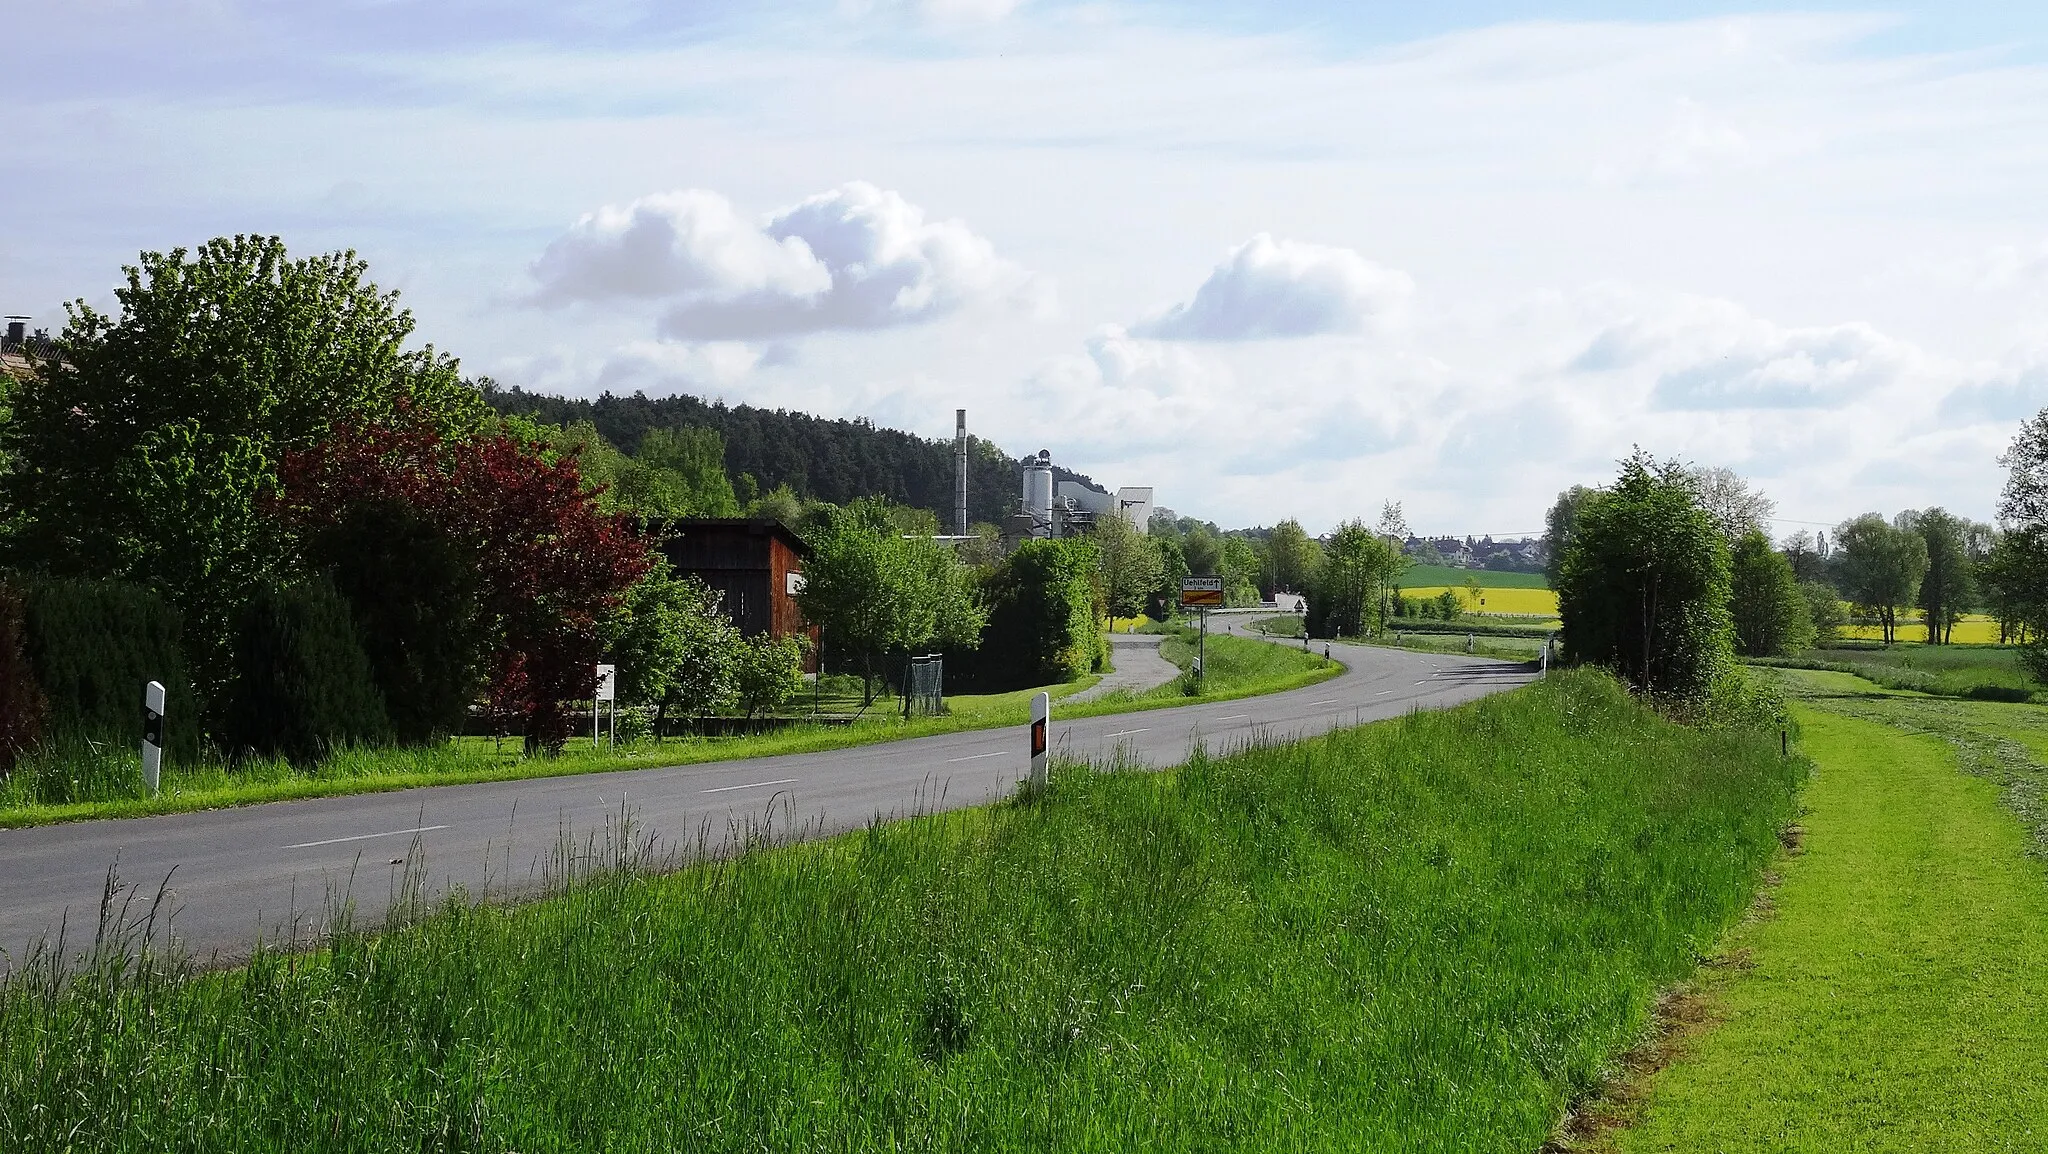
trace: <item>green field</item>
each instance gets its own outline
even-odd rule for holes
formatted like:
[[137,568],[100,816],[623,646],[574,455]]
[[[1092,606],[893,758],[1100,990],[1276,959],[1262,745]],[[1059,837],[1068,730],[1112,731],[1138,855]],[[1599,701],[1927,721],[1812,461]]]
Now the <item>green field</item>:
[[1892,646],[1838,646],[1808,650],[1791,658],[1765,661],[1758,664],[1818,669],[1858,674],[1888,688],[1954,696],[2000,691],[2022,695],[2038,687],[2018,664],[2018,649],[2009,646],[1896,644]]
[[2029,856],[2028,828],[2038,855],[2048,828],[2040,803],[2048,777],[2048,728],[2038,707],[1891,695],[1843,674],[1795,673],[1787,678],[1808,695],[1797,711],[1817,775],[1805,794],[1801,851],[1785,862],[1767,912],[1734,932],[1699,993],[1691,1016],[1713,1024],[1683,1044],[1684,1056],[1640,1088],[1645,1094],[1620,1113],[1638,1120],[1598,1145],[1615,1151],[2004,1151],[2048,1148],[2048,1086],[2042,1056],[2048,1044],[2048,885],[2038,856]]
[[343,935],[330,951],[194,978],[110,966],[68,986],[24,980],[0,991],[0,1150],[267,1150],[1245,1150],[1534,1151],[1644,1026],[1651,1003],[1746,907],[1777,845],[1803,765],[1754,735],[1686,731],[1644,711],[1601,674],[1580,671],[1463,707],[1146,773],[1061,766],[1048,795],[700,866],[657,880],[601,872],[533,906],[452,908],[380,936]]
[[1523,573],[1416,564],[1408,567],[1400,576],[1399,585],[1408,589],[1442,586],[1462,587],[1468,578],[1474,580],[1483,588],[1547,588],[1547,580],[1542,573]]

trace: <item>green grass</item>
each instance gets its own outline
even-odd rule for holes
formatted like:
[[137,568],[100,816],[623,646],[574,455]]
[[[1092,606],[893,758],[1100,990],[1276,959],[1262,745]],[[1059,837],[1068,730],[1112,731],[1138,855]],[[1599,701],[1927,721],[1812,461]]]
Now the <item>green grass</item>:
[[1062,766],[1044,798],[871,828],[833,841],[753,853],[653,880],[599,873],[550,900],[519,908],[458,906],[380,936],[343,935],[330,951],[192,979],[109,966],[68,987],[23,980],[0,992],[0,1149],[102,1150],[1268,1150],[1533,1151],[1643,1025],[1653,997],[1745,908],[1788,816],[1800,764],[1750,736],[1682,730],[1639,708],[1602,675],[1579,672],[1453,710],[1192,763],[1164,775]]
[[1997,730],[2011,724],[2036,732],[2033,707],[1872,694],[1837,675],[1798,675],[1812,696],[1796,710],[1817,773],[1805,796],[1803,852],[1787,860],[1768,915],[1742,926],[1724,946],[1736,964],[1720,968],[1702,994],[1717,1024],[1690,1042],[1687,1055],[1652,1079],[1640,1123],[1611,1137],[1615,1150],[1940,1151],[2038,1150],[2048,1146],[2048,1086],[2041,1058],[2048,1043],[2048,887],[2040,862],[2027,856],[2028,836],[1998,795],[2038,798],[2043,767],[2016,768]]
[[[212,758],[193,765],[166,764],[157,798],[141,797],[139,757],[133,750],[106,750],[98,759],[70,755],[46,765],[28,762],[0,783],[0,829],[63,821],[182,812],[226,806],[417,787],[545,777],[819,751],[966,730],[1028,723],[1030,697],[1043,690],[1058,700],[1095,684],[1096,677],[1059,685],[998,694],[950,696],[945,715],[904,719],[884,697],[855,724],[799,726],[766,734],[715,738],[673,738],[599,750],[585,737],[572,738],[558,757],[523,757],[518,740],[459,739],[431,747],[351,749],[338,752],[315,767],[294,766],[283,761],[247,761],[232,767]],[[51,782],[58,775],[72,775],[76,781]]]
[[[1044,690],[1057,702],[1099,681],[1093,676],[1070,683],[1005,693],[948,697],[946,715],[904,719],[884,697],[853,725],[805,725],[759,735],[645,741],[612,749],[593,749],[587,737],[572,738],[559,757],[524,757],[517,740],[461,739],[433,747],[345,750],[310,768],[279,761],[246,762],[231,768],[216,760],[165,767],[160,795],[141,797],[139,759],[132,750],[110,750],[96,758],[67,757],[47,765],[29,764],[0,783],[0,829],[65,821],[138,816],[426,786],[537,778],[822,751],[961,731],[1028,724],[1031,697]],[[1210,675],[1199,694],[1187,695],[1177,683],[1140,694],[1114,692],[1061,709],[1060,717],[1084,717],[1238,698],[1301,687],[1342,673],[1342,667],[1265,642],[1210,636]],[[50,777],[68,774],[80,780],[51,782]]]
[[[1542,637],[1525,637],[1474,632],[1471,654],[1514,661],[1529,661],[1537,659],[1544,643]],[[1462,633],[1417,633],[1402,631],[1398,644],[1391,636],[1372,639],[1363,643],[1424,652],[1466,654],[1466,635]]]
[[1842,646],[1808,650],[1789,658],[1758,661],[1760,665],[1828,670],[1859,675],[1887,688],[1955,696],[1992,691],[2026,693],[2038,688],[2018,664],[2018,651],[2010,646],[1897,644],[1889,647]]
[[1401,575],[1398,584],[1407,589],[1446,586],[1462,587],[1468,578],[1475,579],[1481,588],[1547,588],[1547,580],[1543,574],[1467,569],[1447,566],[1418,564],[1409,566]]

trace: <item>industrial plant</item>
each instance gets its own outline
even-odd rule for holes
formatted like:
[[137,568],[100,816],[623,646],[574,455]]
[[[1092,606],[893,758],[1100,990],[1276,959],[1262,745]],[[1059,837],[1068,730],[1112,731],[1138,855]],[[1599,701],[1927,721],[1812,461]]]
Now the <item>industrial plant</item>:
[[[1020,460],[1020,510],[1008,518],[1003,535],[1006,541],[1060,538],[1093,532],[1104,515],[1122,516],[1141,532],[1147,530],[1154,507],[1152,486],[1125,486],[1112,493],[1074,475],[1059,480],[1050,450],[1043,449]],[[968,487],[969,444],[965,408],[956,410],[956,454],[955,534],[961,539],[969,538]]]

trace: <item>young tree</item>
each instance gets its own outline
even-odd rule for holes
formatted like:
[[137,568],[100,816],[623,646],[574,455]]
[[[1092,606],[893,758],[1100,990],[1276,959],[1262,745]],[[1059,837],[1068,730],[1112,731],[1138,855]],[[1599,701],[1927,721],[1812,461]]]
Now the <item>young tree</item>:
[[1226,605],[1234,607],[1256,606],[1260,601],[1257,579],[1263,563],[1259,551],[1252,542],[1240,536],[1227,536],[1222,539],[1222,555],[1218,574],[1224,578]]
[[1405,558],[1386,540],[1355,519],[1339,525],[1325,550],[1319,579],[1311,592],[1306,624],[1313,636],[1360,636],[1370,623],[1383,623],[1383,593],[1390,588],[1405,565]]
[[1947,644],[1955,623],[1963,614],[1976,595],[1969,552],[1970,523],[1938,507],[1918,512],[1910,511],[1900,514],[1900,528],[1918,535],[1923,541],[1928,564],[1920,583],[1918,602],[1923,612],[1927,644]]
[[1268,582],[1274,592],[1304,592],[1313,580],[1321,562],[1321,547],[1315,539],[1307,535],[1299,521],[1289,518],[1276,525],[1267,543]]
[[1224,558],[1222,540],[1204,525],[1197,524],[1180,536],[1179,543],[1190,574],[1200,576],[1221,576]]
[[292,260],[277,238],[240,236],[208,242],[195,252],[144,253],[117,290],[118,317],[74,301],[54,354],[11,397],[12,418],[0,429],[0,454],[10,465],[0,480],[0,505],[20,512],[9,550],[13,564],[56,574],[114,576],[148,583],[185,611],[202,681],[218,686],[227,673],[226,647],[232,616],[253,594],[285,577],[293,559],[258,506],[277,490],[279,459],[322,442],[331,424],[388,420],[401,406],[447,435],[480,431],[489,416],[479,394],[460,379],[455,362],[430,347],[407,350],[413,318],[365,279],[366,265],[348,252]]
[[1879,515],[1869,512],[1837,527],[1835,534],[1838,572],[1842,591],[1851,602],[1879,617],[1886,646],[1896,641],[1896,616],[1899,607],[1913,604],[1928,563],[1926,544],[1921,536],[1888,523]]
[[812,553],[805,567],[805,586],[797,598],[806,618],[824,629],[826,649],[858,657],[863,674],[864,704],[872,704],[879,661],[939,644],[973,648],[985,617],[971,571],[960,565],[949,549],[927,537],[907,539],[897,532],[885,502],[864,498],[836,512],[826,526],[809,537]]
[[740,647],[736,679],[738,706],[750,719],[758,713],[772,713],[794,699],[802,690],[804,683],[802,673],[803,645],[797,637],[772,638],[764,633],[750,638]]
[[1687,698],[1705,695],[1730,663],[1729,559],[1719,524],[1699,505],[1693,483],[1675,463],[1659,465],[1639,450],[1624,462],[1614,487],[1581,504],[1561,562],[1559,597],[1564,647],[1571,660],[1608,664],[1641,692]]
[[1148,600],[1159,587],[1162,575],[1162,561],[1158,550],[1149,538],[1138,533],[1125,517],[1111,516],[1099,520],[1094,537],[1097,553],[1097,583],[1108,613],[1114,617],[1135,617],[1145,611]]
[[1579,513],[1590,500],[1597,496],[1598,490],[1577,484],[1560,493],[1546,514],[1544,544],[1546,584],[1553,589],[1560,588],[1562,559],[1574,536]]
[[1761,531],[1751,530],[1738,539],[1731,555],[1731,610],[1738,652],[1751,657],[1780,656],[1812,645],[1814,630],[1806,597],[1802,594],[1789,561],[1772,548],[1770,541]]
[[625,599],[624,612],[607,649],[618,667],[620,699],[634,705],[655,705],[654,733],[658,736],[671,709],[680,708],[704,715],[732,706],[737,696],[746,653],[740,632],[721,609],[722,596],[693,575],[675,575],[665,558],[657,556],[650,571],[634,586]]
[[1808,619],[1813,628],[1815,643],[1830,642],[1839,639],[1842,626],[1847,623],[1839,595],[1833,586],[1821,581],[1804,581],[1799,584],[1800,592],[1806,602]]
[[1100,641],[1091,577],[1097,566],[1093,544],[1084,538],[1036,539],[1023,542],[988,582],[989,615],[980,661],[991,668],[994,684],[1030,685],[1069,680],[1091,671],[1100,655]]

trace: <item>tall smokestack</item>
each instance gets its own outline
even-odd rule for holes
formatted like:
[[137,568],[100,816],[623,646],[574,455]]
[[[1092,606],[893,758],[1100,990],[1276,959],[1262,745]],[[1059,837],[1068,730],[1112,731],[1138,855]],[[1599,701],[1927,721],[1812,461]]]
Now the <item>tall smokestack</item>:
[[956,414],[956,499],[955,503],[956,521],[956,534],[963,537],[969,535],[968,498],[968,445],[965,409],[957,409]]

